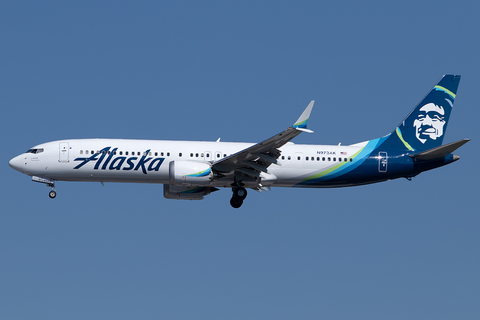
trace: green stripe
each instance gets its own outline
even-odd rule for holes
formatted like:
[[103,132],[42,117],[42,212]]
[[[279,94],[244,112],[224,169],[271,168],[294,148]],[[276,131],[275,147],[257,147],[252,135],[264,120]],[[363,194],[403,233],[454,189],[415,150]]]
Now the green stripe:
[[292,126],[296,127],[294,126],[300,126],[307,122],[309,119],[308,117],[307,119],[301,122],[297,123]]
[[198,176],[202,175],[208,171],[210,170],[210,168],[196,173],[185,175],[188,176]]
[[436,84],[435,88],[439,89],[446,92],[446,93],[450,95],[451,95],[455,100],[456,96],[454,93],[447,89],[441,86],[437,85]]
[[413,151],[415,151],[404,139],[399,128],[397,126],[396,131],[396,132],[399,138],[404,144],[407,149]]
[[[345,164],[349,164],[349,162],[343,162],[341,163],[340,163],[331,168],[316,174],[306,178],[301,182],[303,182],[314,179],[317,179],[322,177],[332,172],[345,165]],[[363,147],[350,158],[355,158],[365,147]]]

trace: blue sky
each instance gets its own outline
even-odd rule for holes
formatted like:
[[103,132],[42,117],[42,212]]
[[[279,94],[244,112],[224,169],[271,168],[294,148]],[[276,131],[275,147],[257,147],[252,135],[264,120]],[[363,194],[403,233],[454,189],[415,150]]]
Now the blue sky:
[[[480,85],[479,5],[472,1],[340,2],[296,1],[193,2],[57,1],[1,2],[0,7],[1,154],[0,275],[1,319],[193,319],[361,319],[450,318],[476,319],[480,311],[480,277],[478,193],[478,89]],[[463,75],[444,142],[473,139],[458,151],[461,161],[420,175],[410,182],[404,179],[355,188],[307,190],[275,188],[270,192],[251,192],[240,210],[230,208],[230,190],[221,190],[200,201],[164,200],[161,185],[80,183],[58,182],[56,200],[48,199],[48,188],[9,168],[8,160],[40,142],[71,138],[123,138],[259,142],[292,125],[311,99],[317,100],[308,126],[316,133],[299,135],[293,142],[315,144],[350,144],[382,136],[394,129],[444,73]]]

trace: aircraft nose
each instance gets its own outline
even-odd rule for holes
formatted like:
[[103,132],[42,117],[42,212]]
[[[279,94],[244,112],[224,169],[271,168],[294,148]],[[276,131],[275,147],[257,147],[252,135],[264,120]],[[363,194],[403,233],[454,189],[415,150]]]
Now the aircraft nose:
[[11,167],[16,170],[21,172],[23,170],[21,170],[24,163],[23,160],[23,156],[21,155],[18,156],[13,158],[9,161],[10,168]]

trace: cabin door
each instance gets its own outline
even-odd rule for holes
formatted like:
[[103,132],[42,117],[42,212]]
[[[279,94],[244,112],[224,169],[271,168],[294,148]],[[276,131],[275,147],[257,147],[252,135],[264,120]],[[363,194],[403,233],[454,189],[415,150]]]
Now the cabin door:
[[67,142],[61,142],[59,145],[59,162],[66,163],[64,162],[69,162],[69,143]]
[[378,158],[379,164],[378,171],[381,172],[387,172],[388,157],[387,152],[379,152],[379,156]]

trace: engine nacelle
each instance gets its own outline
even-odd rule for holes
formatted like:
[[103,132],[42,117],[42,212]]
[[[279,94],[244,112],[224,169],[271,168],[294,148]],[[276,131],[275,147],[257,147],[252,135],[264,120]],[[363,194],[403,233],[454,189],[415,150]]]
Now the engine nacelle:
[[211,187],[191,187],[175,186],[164,184],[164,197],[168,199],[185,200],[201,200],[206,195],[210,194],[210,193],[218,190],[217,188]]
[[169,165],[169,180],[171,185],[176,186],[208,186],[213,179],[213,174],[210,163],[206,162],[190,161],[172,161]]

